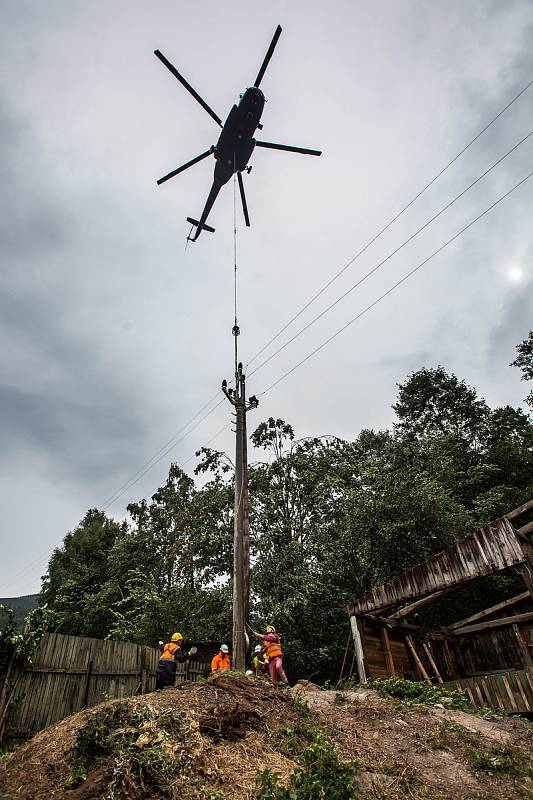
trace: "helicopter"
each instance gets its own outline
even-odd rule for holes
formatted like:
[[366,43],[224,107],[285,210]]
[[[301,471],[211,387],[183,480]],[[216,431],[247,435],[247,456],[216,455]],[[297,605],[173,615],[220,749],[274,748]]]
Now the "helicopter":
[[160,185],[211,155],[215,157],[214,179],[205,206],[199,220],[187,217],[187,221],[196,229],[194,237],[188,236],[186,241],[196,241],[203,230],[214,233],[216,229],[206,224],[207,218],[222,187],[236,172],[246,227],[250,227],[250,222],[242,174],[245,170],[249,174],[252,168],[248,163],[255,147],[266,148],[316,156],[320,156],[322,151],[257,140],[253,137],[256,129],[262,130],[261,117],[265,102],[265,96],[259,87],[283,29],[278,25],[253,86],[247,88],[241,96],[239,104],[232,107],[224,124],[220,118],[164,55],[157,49],[153,52],[159,59],[222,129],[217,143],[201,154],[159,179],[156,185]]

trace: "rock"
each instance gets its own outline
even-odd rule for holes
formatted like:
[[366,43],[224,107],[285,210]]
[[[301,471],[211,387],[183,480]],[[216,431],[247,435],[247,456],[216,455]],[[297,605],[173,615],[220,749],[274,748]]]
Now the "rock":
[[364,772],[356,773],[353,778],[353,784],[362,791],[368,791],[377,787],[380,788],[388,788],[393,782],[395,777],[382,773],[375,773],[366,771]]
[[452,698],[444,696],[442,697],[441,698],[441,704],[443,704],[445,706],[449,706],[453,705],[454,701],[453,698]]

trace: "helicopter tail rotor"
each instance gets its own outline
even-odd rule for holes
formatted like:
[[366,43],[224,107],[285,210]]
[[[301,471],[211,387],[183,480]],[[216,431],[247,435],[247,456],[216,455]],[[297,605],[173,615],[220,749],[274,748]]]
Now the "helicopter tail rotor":
[[257,88],[259,87],[274,51],[277,44],[279,38],[282,32],[282,29],[280,25],[278,25],[275,32],[272,40],[264,59],[256,79],[253,85]]
[[205,223],[201,226],[199,221],[189,217],[187,217],[187,221],[192,225],[200,230],[205,230],[209,232],[214,233],[215,229]]

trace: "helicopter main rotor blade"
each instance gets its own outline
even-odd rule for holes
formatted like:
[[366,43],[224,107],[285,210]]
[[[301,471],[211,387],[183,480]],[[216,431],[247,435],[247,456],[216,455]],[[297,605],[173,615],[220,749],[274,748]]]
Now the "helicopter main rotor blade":
[[221,119],[219,117],[201,97],[187,81],[159,50],[155,50],[154,53],[159,59],[197,101],[204,109],[215,121],[220,127],[223,127]]
[[272,56],[278,40],[281,34],[282,30],[281,26],[278,25],[275,32],[272,40],[261,67],[258,74],[254,84],[255,87],[259,87],[270,60]]
[[241,172],[237,172],[237,175],[242,204],[245,221],[247,227],[250,227],[250,222],[247,205],[245,194],[244,185],[242,176]]
[[256,146],[266,148],[279,150],[293,152],[310,155],[319,156],[321,155],[322,151],[292,146],[260,141],[256,141]]
[[209,150],[196,157],[190,161],[174,170],[158,180],[157,181],[157,185],[160,185],[168,180],[173,177],[187,169],[212,154],[214,148],[210,148]]

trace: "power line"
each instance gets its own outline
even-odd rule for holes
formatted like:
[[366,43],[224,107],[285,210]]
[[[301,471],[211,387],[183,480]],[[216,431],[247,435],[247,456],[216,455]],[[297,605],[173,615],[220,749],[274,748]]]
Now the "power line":
[[[50,549],[47,549],[36,559],[26,566],[24,570],[11,577],[2,587],[2,592],[4,592],[6,586],[9,586],[30,574],[34,569],[49,560]],[[204,443],[203,447],[207,447],[226,430],[231,426],[231,422],[228,422],[213,435],[208,441]],[[180,468],[184,468],[188,463],[194,459],[196,455],[196,451],[192,455],[180,464]],[[149,494],[153,495],[157,489],[155,489]]]
[[262,346],[248,362],[248,365],[252,363],[313,303],[386,231],[462,156],[522,95],[533,85],[532,79],[451,159],[408,203],[404,206],[334,275],[301,307],[277,333]]
[[480,175],[420,227],[341,295],[312,319],[289,339],[264,360],[250,373],[252,375],[256,373],[318,321],[385,264],[462,197],[533,135],[533,131],[531,131],[519,141]]
[[112,494],[109,499],[105,501],[103,508],[105,509],[117,499],[122,489],[127,489],[134,478],[143,470],[147,467],[150,469],[151,462],[170,445],[174,446],[178,444],[188,433],[183,436],[179,441],[175,441],[180,434],[216,399],[219,397],[219,391],[186,423],[149,459],[139,468],[137,472],[133,475]]
[[374,301],[345,324],[338,330],[282,375],[260,394],[260,397],[270,391],[320,351],[338,336],[391,293],[442,251],[517,189],[524,183],[533,176],[533,172],[531,172],[489,206],[480,214],[472,220],[442,245],[423,261],[407,273]]
[[[115,502],[129,489],[134,485],[149,471],[171,451],[176,445],[182,441],[215,411],[218,407],[224,403],[224,398],[223,398],[205,414],[182,436],[169,447],[167,447],[164,451],[160,451],[160,455],[154,460],[144,469],[140,473],[136,473],[137,477],[129,481],[107,504],[103,506],[102,510],[106,510],[111,504]],[[208,403],[204,408],[207,408]]]

